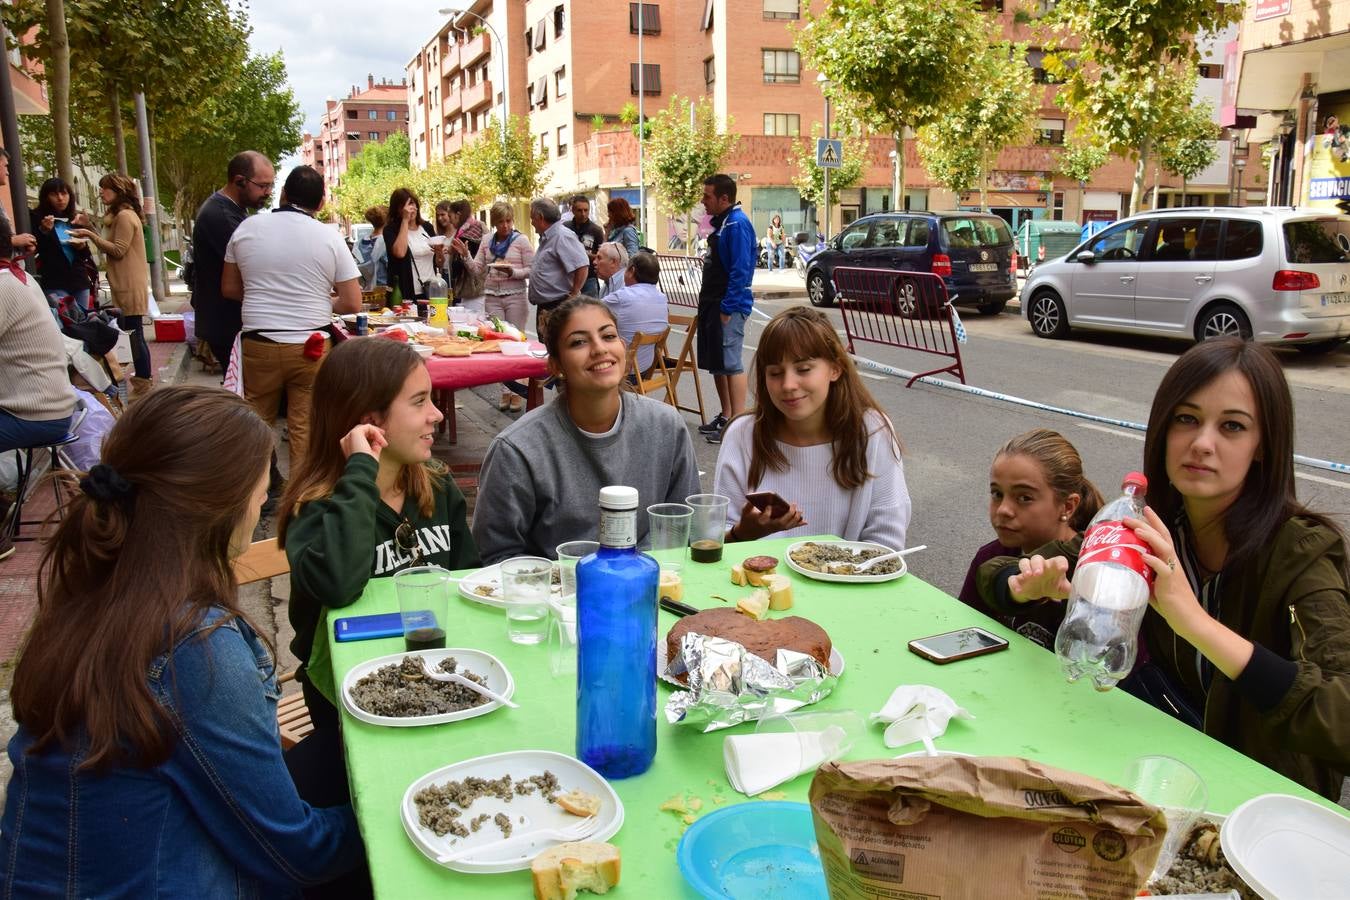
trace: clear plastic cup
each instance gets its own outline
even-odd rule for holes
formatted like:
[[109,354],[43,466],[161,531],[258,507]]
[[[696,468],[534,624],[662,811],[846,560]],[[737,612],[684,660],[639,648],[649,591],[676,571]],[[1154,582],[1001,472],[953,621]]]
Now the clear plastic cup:
[[531,645],[541,644],[546,640],[549,621],[549,601],[553,568],[553,561],[540,557],[517,557],[500,563],[503,597],[506,608],[508,636],[513,643]]
[[443,649],[446,645],[446,625],[448,614],[450,574],[447,570],[434,566],[420,566],[399,571],[393,577],[404,634],[406,650],[410,652],[432,649]]
[[1207,788],[1201,776],[1190,766],[1173,757],[1158,755],[1146,755],[1133,760],[1126,771],[1124,786],[1145,801],[1162,809],[1167,820],[1168,830],[1154,870],[1154,876],[1166,873],[1171,867],[1197,819],[1207,806],[1208,798]]
[[577,646],[576,607],[555,606],[550,617],[548,640],[551,674],[555,677],[567,676],[575,677],[577,670]]
[[682,583],[684,563],[687,557],[690,531],[695,509],[687,504],[665,503],[648,506],[648,551],[660,564],[659,598],[680,601],[683,595]]
[[558,545],[556,551],[560,583],[560,604],[575,607],[577,590],[575,570],[577,562],[599,550],[599,543],[594,541],[572,541]]
[[686,503],[693,508],[689,537],[690,559],[695,562],[706,563],[720,562],[722,555],[729,502],[729,497],[715,494],[696,494],[686,497]]

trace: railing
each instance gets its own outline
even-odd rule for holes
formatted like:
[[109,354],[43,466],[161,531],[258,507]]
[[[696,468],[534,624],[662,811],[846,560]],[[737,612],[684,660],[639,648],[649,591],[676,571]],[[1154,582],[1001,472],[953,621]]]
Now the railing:
[[701,257],[670,254],[657,254],[660,265],[660,279],[659,286],[670,304],[697,310],[699,293],[702,285],[703,260]]
[[843,318],[849,353],[855,353],[855,342],[872,343],[935,355],[952,360],[948,365],[914,375],[907,383],[907,388],[922,376],[951,373],[964,385],[965,378],[955,326],[954,312],[942,278],[930,273],[846,267],[837,267],[833,274],[836,297]]

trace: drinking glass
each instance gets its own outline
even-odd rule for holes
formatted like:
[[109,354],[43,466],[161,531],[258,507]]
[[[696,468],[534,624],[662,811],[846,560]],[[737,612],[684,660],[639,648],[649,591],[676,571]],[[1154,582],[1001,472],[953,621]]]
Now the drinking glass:
[[577,641],[576,606],[554,605],[550,619],[548,639],[551,674],[556,677],[565,676],[575,677],[577,670]]
[[406,650],[410,652],[431,649],[440,649],[446,647],[446,634],[445,625],[448,617],[449,571],[435,566],[421,566],[398,571],[393,577],[404,633]]
[[563,606],[575,608],[577,588],[576,581],[576,565],[579,560],[596,552],[599,548],[598,542],[581,540],[567,542],[557,546],[556,550],[561,589],[559,603]]
[[709,563],[721,561],[726,527],[729,498],[719,494],[695,494],[686,497],[686,503],[693,508],[689,539],[690,557],[694,562]]
[[663,503],[647,507],[649,525],[648,534],[649,552],[660,564],[659,596],[664,599],[681,600],[683,563],[687,555],[690,530],[694,509],[687,504]]
[[549,618],[549,599],[553,567],[552,561],[541,557],[517,557],[500,563],[503,598],[506,608],[509,639],[514,643],[530,645],[543,643],[546,638]]
[[1145,755],[1132,761],[1126,772],[1124,785],[1144,801],[1162,809],[1167,821],[1167,833],[1154,870],[1155,876],[1166,873],[1171,867],[1197,819],[1207,806],[1207,788],[1201,776],[1190,766],[1175,758],[1159,755]]

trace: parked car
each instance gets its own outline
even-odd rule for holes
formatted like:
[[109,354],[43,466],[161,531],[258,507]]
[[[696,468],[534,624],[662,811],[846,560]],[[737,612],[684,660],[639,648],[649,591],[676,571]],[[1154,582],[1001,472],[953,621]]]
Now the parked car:
[[1221,335],[1238,335],[1261,342],[1292,345],[1311,352],[1331,352],[1350,338],[1350,216],[1298,208],[1249,207],[1245,208],[1185,208],[1154,211],[1128,218],[1087,239],[1062,258],[1038,265],[1023,287],[1020,304],[1035,334],[1058,339],[1076,327],[1182,337],[1198,341]]
[[1074,222],[1045,219],[1027,219],[1021,223],[1016,236],[1017,262],[1019,271],[1026,272],[1048,259],[1061,257],[1076,247],[1082,239],[1080,226]]
[[814,306],[830,306],[834,301],[833,270],[839,266],[929,272],[940,275],[956,305],[973,305],[983,314],[997,314],[1016,293],[1016,282],[1012,268],[1013,238],[1004,219],[987,213],[930,211],[922,212],[873,214],[854,221],[830,241],[824,250],[811,259],[806,274],[808,298]]

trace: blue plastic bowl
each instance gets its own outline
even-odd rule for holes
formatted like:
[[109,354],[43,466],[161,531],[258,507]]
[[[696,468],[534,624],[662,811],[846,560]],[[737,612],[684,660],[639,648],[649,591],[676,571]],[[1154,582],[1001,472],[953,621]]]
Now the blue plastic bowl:
[[685,832],[678,849],[678,862],[683,875],[692,888],[705,898],[735,900],[829,900],[816,842],[810,806],[802,803],[752,801],[721,809],[698,820]]

